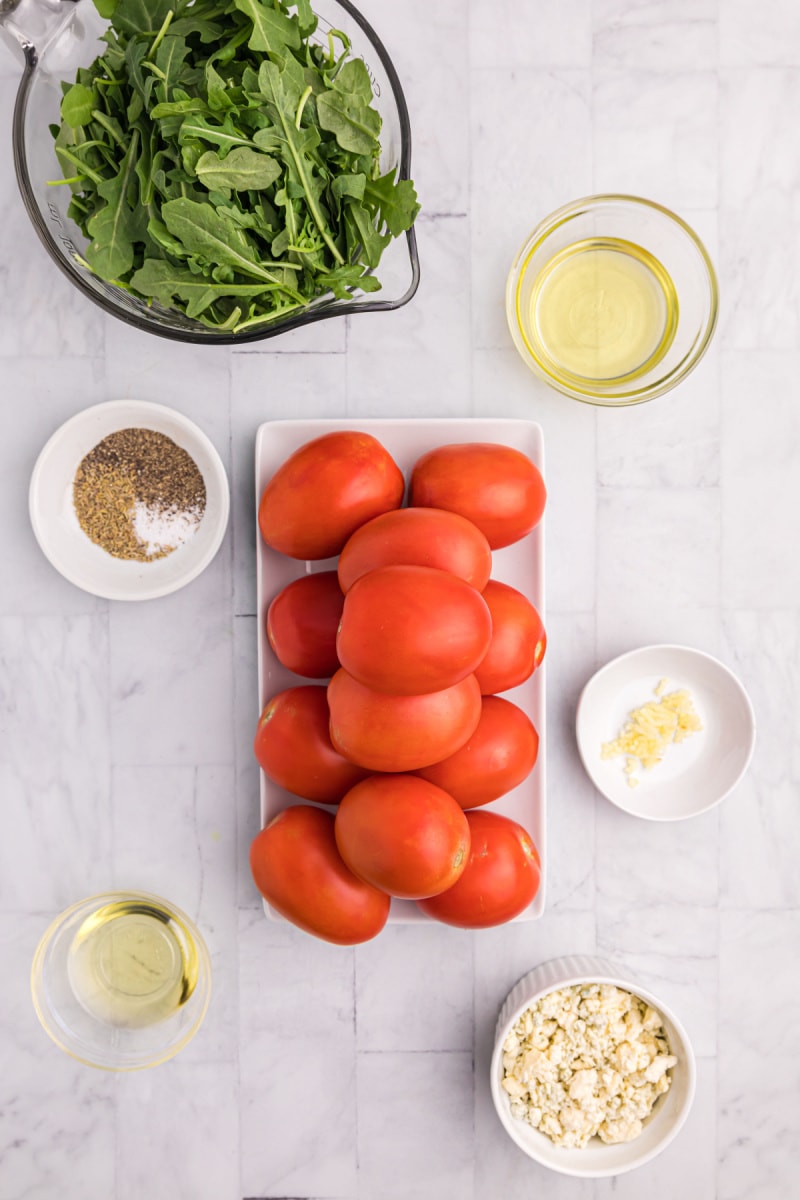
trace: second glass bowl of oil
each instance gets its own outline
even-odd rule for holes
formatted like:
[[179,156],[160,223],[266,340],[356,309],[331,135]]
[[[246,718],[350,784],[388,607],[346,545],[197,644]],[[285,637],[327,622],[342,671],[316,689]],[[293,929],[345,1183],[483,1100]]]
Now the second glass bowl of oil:
[[111,892],[85,899],[61,914],[45,933],[34,956],[31,981],[34,1006],[45,1030],[61,1048],[84,1063],[110,1070],[132,1070],[164,1062],[185,1046],[201,1024],[209,1003],[211,971],[208,951],[196,926],[179,908],[156,896],[137,892]]
[[630,196],[602,195],[579,200],[554,212],[534,230],[512,264],[506,287],[506,311],[512,337],[525,362],[545,381],[566,395],[595,404],[626,405],[650,399],[673,388],[699,362],[713,335],[718,315],[718,289],[713,265],[700,239],[680,217],[652,201]]

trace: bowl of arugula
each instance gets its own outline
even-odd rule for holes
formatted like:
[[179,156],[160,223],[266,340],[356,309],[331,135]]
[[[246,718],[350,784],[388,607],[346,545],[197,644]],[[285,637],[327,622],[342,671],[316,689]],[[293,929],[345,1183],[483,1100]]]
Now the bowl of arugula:
[[412,299],[420,278],[413,224],[419,207],[410,172],[410,126],[402,89],[390,58],[374,31],[348,0],[306,0],[82,0],[66,5],[47,0],[9,0],[0,11],[0,34],[23,50],[25,65],[14,114],[14,158],[23,200],[40,238],[55,262],[75,285],[107,312],[145,331],[187,342],[221,344],[258,340],[334,315],[395,309]]

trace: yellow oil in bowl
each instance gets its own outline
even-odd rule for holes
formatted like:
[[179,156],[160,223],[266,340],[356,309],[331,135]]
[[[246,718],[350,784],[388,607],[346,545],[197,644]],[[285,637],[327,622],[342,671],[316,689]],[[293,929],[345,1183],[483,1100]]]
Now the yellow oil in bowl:
[[68,959],[68,972],[74,994],[87,1012],[109,1025],[129,1029],[142,1028],[170,1017],[188,1001],[194,991],[198,974],[197,954],[190,934],[174,914],[154,903],[126,900],[103,905],[85,919],[75,935]]
[[577,241],[559,250],[529,279],[530,262],[521,270],[516,291],[516,313],[521,335],[541,370],[556,381],[580,387],[632,381],[649,372],[666,355],[675,337],[679,315],[678,296],[671,277],[660,261],[640,245],[615,237],[593,237]]

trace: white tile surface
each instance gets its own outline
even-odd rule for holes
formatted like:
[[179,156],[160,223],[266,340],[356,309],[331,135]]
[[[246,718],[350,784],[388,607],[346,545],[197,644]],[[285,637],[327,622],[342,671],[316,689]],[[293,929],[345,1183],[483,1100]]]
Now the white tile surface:
[[[230,534],[216,558],[191,587],[147,604],[114,605],[110,610],[111,745],[115,761],[125,765],[148,764],[175,765],[230,762],[231,753],[233,690],[232,665],[233,644],[230,611]],[[216,697],[210,705],[208,695]]]
[[721,1194],[734,1200],[767,1200],[793,1186],[785,1182],[796,1165],[800,1144],[794,1113],[797,1093],[797,1063],[800,1050],[796,1011],[797,982],[796,961],[791,951],[800,936],[800,918],[797,911],[724,913],[721,920],[720,958],[719,1157],[718,1186]]
[[404,1200],[411,1195],[420,1200],[436,1200],[446,1194],[474,1200],[472,1163],[463,1150],[474,1138],[471,1088],[473,1069],[471,1052],[438,1051],[413,1053],[360,1053],[357,1060],[357,1084],[359,1103],[359,1200]]
[[732,909],[765,907],[771,909],[800,908],[800,881],[793,856],[800,834],[800,813],[796,802],[800,777],[800,629],[796,609],[764,612],[753,610],[730,612],[725,617],[726,644],[735,654],[733,665],[750,693],[758,719],[758,735],[752,768],[720,813],[720,867],[721,905]]
[[539,68],[551,66],[567,66],[586,67],[591,64],[591,26],[592,10],[589,0],[564,0],[560,3],[538,7],[532,4],[520,4],[512,0],[498,0],[489,6],[480,0],[469,0],[470,51],[473,64],[489,67],[514,68]]
[[668,615],[681,610],[689,615],[700,608],[715,608],[720,602],[720,497],[718,488],[601,488],[598,492],[597,534],[597,610],[602,629],[637,620],[637,613]]
[[243,1197],[313,1196],[346,1197],[354,1194],[357,1173],[353,951],[323,944],[288,926],[267,921],[260,910],[241,911],[239,933],[240,963],[239,985],[240,995],[239,1109],[241,1137],[241,1184]]
[[[606,65],[662,72],[672,75],[677,71],[707,69],[716,62],[718,39],[717,18],[720,11],[719,0],[600,0],[594,0],[592,9],[595,61]],[[727,0],[723,0],[722,9],[724,14]]]
[[595,627],[594,614],[570,613],[550,615],[547,623],[548,635],[547,665],[548,679],[558,680],[558,687],[550,689],[551,700],[548,706],[547,769],[550,780],[547,798],[547,905],[553,911],[583,912],[592,908],[595,894],[595,791],[576,754],[575,717],[580,692],[586,680],[587,666],[593,662],[595,650]]
[[[239,1159],[238,1070],[229,1057],[225,1062],[191,1061],[184,1056],[165,1065],[162,1069],[123,1077],[116,1082],[116,1188],[113,1196],[119,1200],[138,1200],[145,1195],[151,1200],[237,1200],[241,1196]],[[160,1113],[157,1125],[151,1120],[153,1112]]]
[[[800,331],[800,298],[794,256],[798,240],[797,186],[800,179],[800,149],[793,135],[791,114],[800,96],[800,72],[792,67],[725,68],[720,74],[720,141],[719,154],[720,264],[726,284],[726,298],[722,310],[721,335],[724,345],[741,349],[797,348]],[[786,45],[795,45],[790,37],[785,37]]]
[[23,913],[57,909],[94,890],[103,890],[112,843],[112,826],[109,808],[110,769],[108,671],[109,626],[106,614],[63,617],[12,617],[0,619],[0,643],[2,658],[3,753],[0,762],[0,792],[9,834],[0,840],[0,901],[3,911]]
[[[473,984],[473,938],[468,931],[458,931],[432,923],[427,926],[391,926],[378,938],[356,950],[356,1031],[358,1051],[471,1051],[474,1037]],[[431,1004],[431,987],[436,989],[437,1004]]]
[[660,73],[649,71],[640,63],[633,69],[598,67],[593,74],[594,189],[599,192],[625,192],[656,200],[680,212],[686,209],[714,207],[717,202],[718,169],[718,79],[706,61],[703,71]]
[[260,907],[260,898],[251,877],[249,867],[249,847],[260,826],[259,768],[252,751],[258,716],[257,653],[256,617],[235,617],[233,626],[234,648],[234,728],[235,792],[237,867],[236,873],[237,901],[240,907]]
[[724,0],[719,7],[719,31],[720,63],[725,66],[779,65],[800,66],[800,11],[793,0],[766,0],[761,7],[758,21],[752,21],[752,11],[746,0]]
[[425,264],[415,303],[395,313],[360,314],[351,318],[348,339],[346,415],[354,418],[402,414],[409,417],[459,416],[470,410],[470,359],[469,224],[465,216],[421,217],[417,230],[420,255]]
[[723,589],[729,604],[735,607],[796,607],[800,602],[800,578],[786,551],[797,532],[796,514],[800,496],[800,475],[793,453],[800,431],[800,412],[793,401],[795,373],[800,365],[800,356],[795,352],[732,352],[725,357],[723,381],[726,409],[722,451]]
[[[800,569],[797,558],[800,313],[798,5],[786,0],[566,0],[556,3],[361,0],[399,68],[412,118],[422,280],[415,302],[400,312],[333,320],[236,350],[195,348],[148,337],[102,315],[53,268],[20,203],[8,144],[18,69],[0,54],[0,681],[0,1200],[428,1200],[640,1200],[775,1200],[796,1194],[796,1065],[798,780],[800,776]],[[547,466],[548,904],[542,920],[474,934],[437,927],[395,928],[358,950],[334,948],[265,918],[246,861],[258,823],[258,771],[250,750],[256,721],[253,438],[261,421],[285,417],[437,416],[530,416],[543,426]],[[599,952],[621,960],[676,1006],[700,1055],[696,1103],[686,1128],[662,1159],[617,1181],[580,1182],[536,1168],[501,1131],[485,1082],[497,1012],[510,987],[537,962],[569,951]],[[720,273],[721,328],[707,358],[675,394],[627,411],[596,411],[546,390],[515,355],[506,327],[503,290],[510,260],[533,225],[559,204],[600,189],[641,192],[677,209],[704,238]],[[63,582],[39,553],[27,516],[27,481],[41,446],[60,423],[84,406],[124,394],[164,402],[190,414],[209,433],[231,474],[231,531],[212,567],[187,590],[148,605],[109,605]],[[29,999],[28,970],[36,942],[54,913],[81,896],[118,882],[164,892],[199,920],[214,956],[215,986],[207,1024],[178,1060],[146,1075],[112,1079],[61,1056],[39,1028]],[[637,644],[677,641],[716,653],[743,678],[755,705],[759,738],[750,774],[718,810],[678,826],[659,826],[625,817],[594,793],[576,757],[572,717],[582,684],[603,661]]]

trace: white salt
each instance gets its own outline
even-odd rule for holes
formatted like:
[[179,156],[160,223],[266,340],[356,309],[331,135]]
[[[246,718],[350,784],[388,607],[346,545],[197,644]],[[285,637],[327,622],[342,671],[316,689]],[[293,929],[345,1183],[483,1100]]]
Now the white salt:
[[202,518],[203,512],[199,506],[193,506],[187,509],[180,509],[176,506],[164,508],[137,501],[134,506],[133,515],[133,525],[137,537],[144,547],[148,556],[162,555],[171,552],[186,542],[196,531]]

